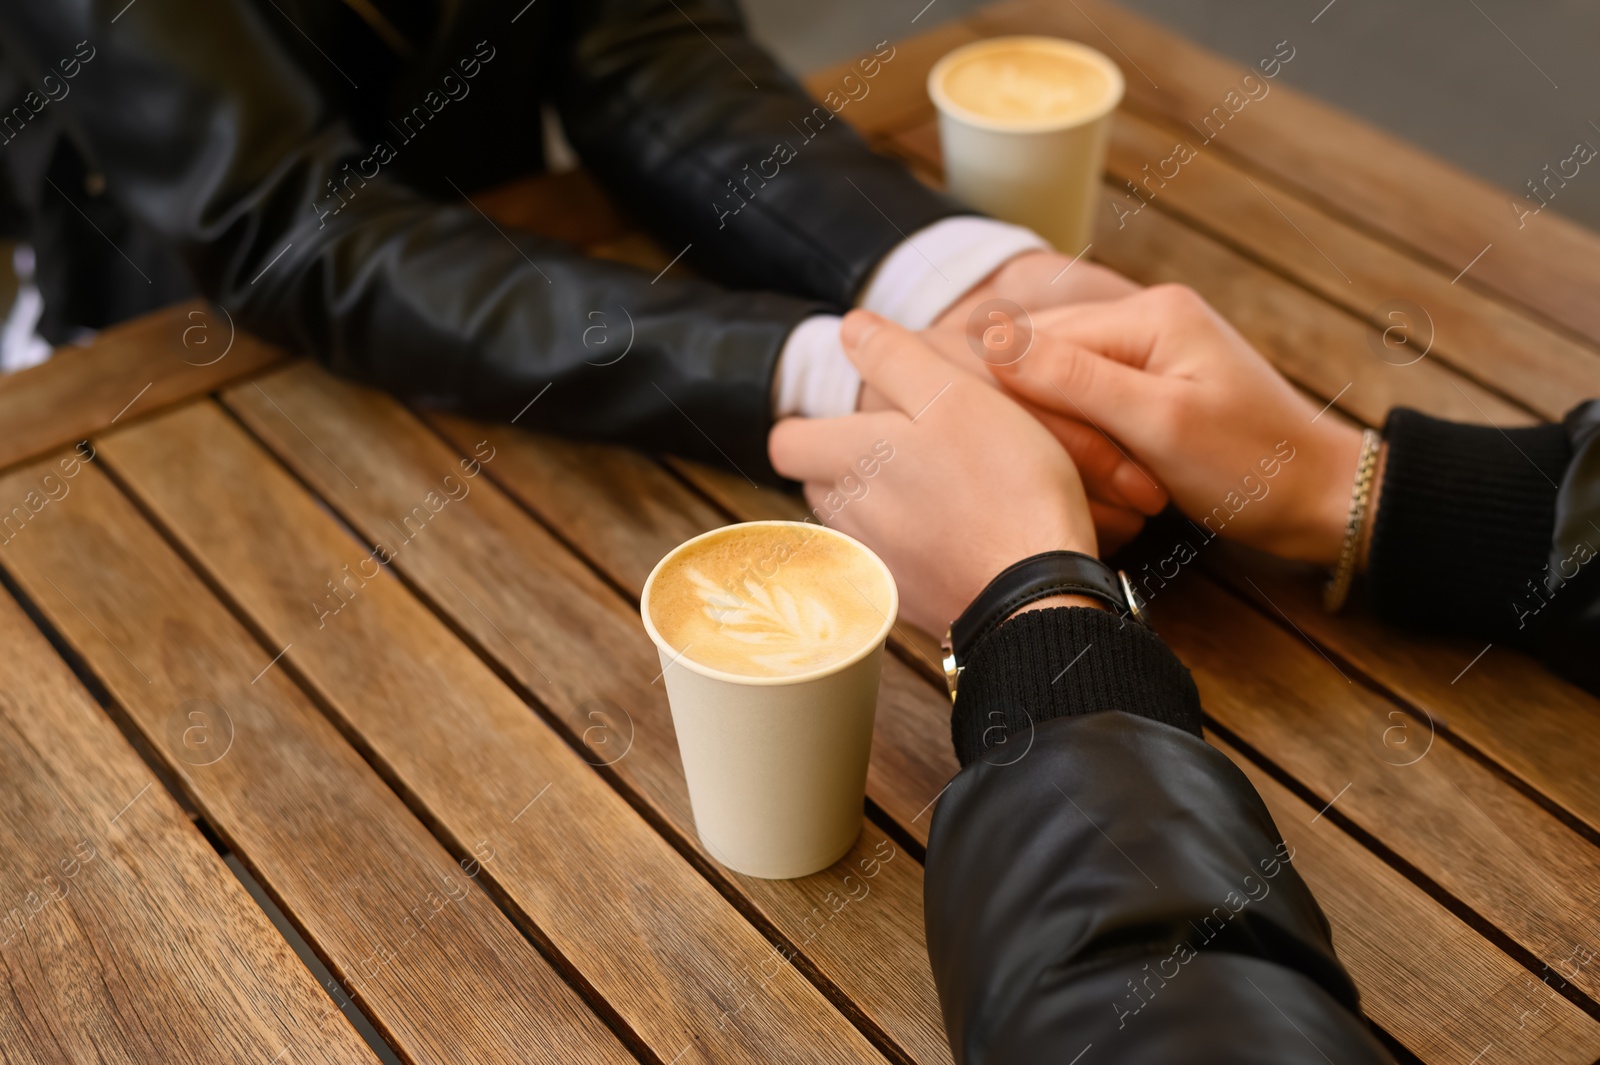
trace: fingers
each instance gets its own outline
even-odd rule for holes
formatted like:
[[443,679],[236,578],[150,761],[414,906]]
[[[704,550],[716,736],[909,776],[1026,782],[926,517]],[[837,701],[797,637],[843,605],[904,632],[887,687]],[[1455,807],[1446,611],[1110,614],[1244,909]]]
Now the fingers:
[[1088,505],[1095,528],[1101,557],[1108,557],[1134,538],[1143,529],[1144,516],[1128,509],[1109,505],[1090,499]]
[[907,417],[897,411],[884,411],[824,419],[787,418],[777,423],[768,436],[769,459],[777,473],[801,482],[831,482],[853,471],[859,462],[875,454],[874,448],[880,441],[889,440],[908,425]]
[[840,334],[845,351],[866,383],[884,395],[902,412],[914,419],[955,382],[959,372],[914,335],[898,325],[869,312],[857,310],[846,315],[842,322]]
[[1061,337],[1036,335],[1032,351],[1013,365],[995,368],[995,378],[1007,389],[1038,406],[1084,423],[1095,425],[1117,438],[1138,438],[1142,422],[1149,418],[1171,387],[1169,380],[1105,357]]
[[1088,494],[1105,502],[1124,505],[1143,514],[1152,516],[1161,512],[1168,503],[1167,493],[1113,441],[1098,429],[1076,418],[1065,416],[1026,402],[1027,409],[1046,426],[1063,446],[1078,468]]
[[1205,307],[1203,300],[1191,290],[1177,285],[1162,285],[1139,291],[1122,299],[1103,302],[1077,304],[1038,312],[1033,317],[1036,332],[1092,350],[1128,366],[1144,369],[1159,339],[1171,330],[1175,320]]

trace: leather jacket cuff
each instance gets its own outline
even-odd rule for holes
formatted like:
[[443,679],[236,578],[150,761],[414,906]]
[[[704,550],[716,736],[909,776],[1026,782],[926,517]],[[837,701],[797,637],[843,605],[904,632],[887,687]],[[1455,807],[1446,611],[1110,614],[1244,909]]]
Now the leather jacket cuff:
[[1472,633],[1499,643],[1525,640],[1547,594],[1543,583],[1551,549],[1559,484],[1572,456],[1568,434],[1557,424],[1503,430],[1442,421],[1408,408],[1391,411],[1384,431],[1388,452],[1369,555],[1367,585],[1374,610],[1387,621],[1446,632]]
[[952,713],[952,738],[962,767],[980,759],[994,763],[1008,763],[1021,757],[1030,744],[1034,726],[1048,719],[1118,710],[1171,725],[1198,737],[1202,734],[1199,696],[1187,669],[1155,632],[1117,615],[1092,608],[1060,607],[1027,612],[1008,621],[978,644],[962,675],[960,694]]

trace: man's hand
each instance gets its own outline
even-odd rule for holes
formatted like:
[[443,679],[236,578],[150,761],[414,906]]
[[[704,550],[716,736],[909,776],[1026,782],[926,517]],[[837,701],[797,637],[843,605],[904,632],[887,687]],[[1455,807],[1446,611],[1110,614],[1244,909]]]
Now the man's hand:
[[987,300],[1001,298],[1014,302],[1030,313],[1064,305],[1120,299],[1140,291],[1140,286],[1115,271],[1081,257],[1076,259],[1056,252],[1036,251],[1016,256],[1004,263],[945,312],[935,323],[936,328],[964,329],[972,311]]
[[[994,383],[989,364],[1005,360],[1003,354],[990,353],[981,359],[973,350],[973,343],[983,343],[988,320],[974,322],[973,313],[991,299],[1005,299],[1023,308],[1030,315],[1055,307],[1090,301],[1118,299],[1140,291],[1140,287],[1114,271],[1082,258],[1075,259],[1054,252],[1032,251],[1010,258],[959,300],[919,336],[950,363],[988,383]],[[1080,417],[1041,407],[1022,398],[1023,405],[1056,437],[1076,465],[1088,497],[1100,543],[1109,554],[1137,535],[1147,517],[1159,513],[1168,503],[1167,493],[1153,477],[1133,463],[1106,434]],[[861,412],[888,409],[893,405],[865,381],[858,401]]]
[[1360,433],[1332,417],[1324,417],[1195,292],[1182,286],[1163,284],[1117,301],[1060,308],[1034,316],[1035,344],[1024,359],[992,370],[1004,387],[1037,406],[1071,418],[1092,420],[1113,435],[1134,459],[1151,469],[1186,515],[1215,532],[1287,558],[1331,564],[1338,559],[1360,447]]
[[900,586],[903,616],[930,631],[943,631],[997,573],[1012,563],[1039,552],[1064,548],[1097,555],[1095,528],[1077,471],[1065,450],[1036,419],[998,389],[950,365],[913,334],[868,312],[856,311],[845,317],[841,333],[845,348],[865,380],[893,407],[834,419],[786,419],[773,428],[769,441],[769,454],[777,472],[804,482],[807,498],[830,525],[862,540],[886,559]]

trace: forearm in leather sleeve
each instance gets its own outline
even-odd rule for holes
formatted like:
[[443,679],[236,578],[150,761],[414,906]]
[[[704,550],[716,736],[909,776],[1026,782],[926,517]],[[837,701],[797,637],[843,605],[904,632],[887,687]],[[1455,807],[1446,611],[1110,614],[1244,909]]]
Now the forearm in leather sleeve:
[[337,371],[398,393],[498,419],[513,417],[539,397],[517,424],[682,453],[769,476],[764,439],[770,425],[772,368],[789,330],[822,304],[775,294],[731,293],[707,283],[672,280],[584,256],[556,242],[525,234],[499,232],[468,203],[431,201],[382,174],[366,182],[335,217],[317,211],[344,165],[368,155],[248,0],[216,0],[200,6],[144,5],[112,24],[119,2],[15,8],[3,16],[8,46],[19,56],[71,55],[75,41],[91,38],[98,53],[61,104],[81,148],[106,176],[107,195],[178,251],[205,292],[227,307],[240,327],[320,359]]
[[748,38],[733,0],[590,0],[571,7],[573,44],[563,51],[571,65],[552,87],[568,136],[588,167],[673,250],[692,244],[687,258],[707,273],[734,286],[798,293],[848,307],[883,256],[918,229],[962,210],[912,177],[904,167],[872,152],[845,122],[897,60],[892,44],[865,49],[854,70],[816,102]]
[[1199,706],[1186,671],[1155,634],[1102,611],[1056,608],[1020,615],[978,646],[962,677],[954,731],[964,768],[939,800],[928,846],[925,888],[929,953],[949,1036],[958,1065],[1177,1061],[1309,1065],[1390,1061],[1361,1019],[1355,988],[1334,955],[1327,922],[1294,866],[1294,855],[1244,774],[1199,736]]

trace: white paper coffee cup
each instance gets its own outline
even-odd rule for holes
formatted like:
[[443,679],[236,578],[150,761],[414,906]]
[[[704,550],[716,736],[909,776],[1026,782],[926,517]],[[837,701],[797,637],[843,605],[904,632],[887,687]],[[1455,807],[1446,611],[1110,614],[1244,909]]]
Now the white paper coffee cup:
[[746,676],[710,668],[676,651],[662,636],[651,617],[651,596],[658,577],[685,549],[729,530],[716,529],[679,545],[658,563],[645,583],[640,606],[644,627],[657,646],[698,835],[712,857],[736,872],[769,879],[797,878],[828,867],[847,853],[859,834],[884,645],[897,614],[898,594],[887,566],[872,552],[849,536],[812,523],[769,521],[745,525],[787,527],[844,540],[881,570],[888,592],[888,608],[875,636],[846,658],[810,672],[786,676]]
[[[1101,187],[1112,114],[1124,94],[1124,80],[1118,67],[1107,56],[1083,44],[1052,37],[1016,36],[984,39],[964,46],[944,56],[929,73],[928,91],[937,108],[947,191],[963,202],[994,217],[1031,228],[1064,254],[1078,255],[1091,240]],[[1094,69],[1104,78],[1105,98],[1066,119],[1007,120],[981,114],[953,100],[946,90],[946,80],[959,66],[1008,49],[1025,49]]]

